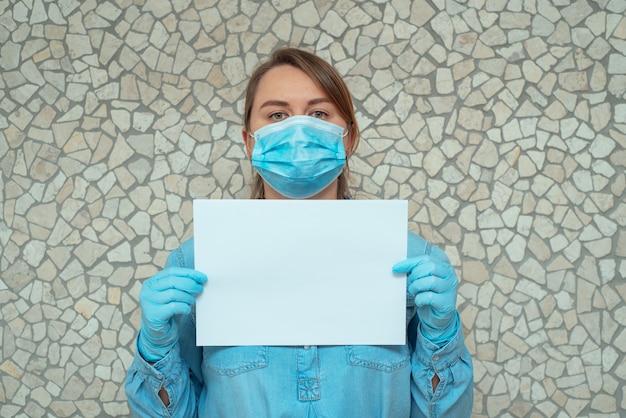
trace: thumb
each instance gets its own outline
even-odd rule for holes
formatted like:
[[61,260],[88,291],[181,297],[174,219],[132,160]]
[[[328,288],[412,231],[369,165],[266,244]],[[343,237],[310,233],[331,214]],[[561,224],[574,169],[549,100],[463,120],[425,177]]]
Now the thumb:
[[398,274],[406,273],[410,273],[414,268],[424,262],[424,261],[427,256],[423,255],[425,256],[420,256],[416,257],[408,258],[395,264],[392,268],[393,273]]

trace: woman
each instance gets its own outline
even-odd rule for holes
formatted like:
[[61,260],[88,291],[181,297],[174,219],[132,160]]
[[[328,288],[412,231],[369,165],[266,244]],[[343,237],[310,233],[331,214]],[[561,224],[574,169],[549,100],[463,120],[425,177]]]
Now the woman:
[[[407,342],[404,346],[195,347],[194,303],[208,277],[194,270],[193,240],[187,241],[169,256],[165,269],[144,282],[140,296],[142,318],[135,359],[128,373],[126,388],[129,403],[135,416],[222,417],[372,417],[470,416],[473,387],[471,359],[464,345],[460,321],[455,307],[458,279],[445,254],[416,235],[409,233],[408,258],[391,267],[395,273],[407,273]],[[253,190],[253,198],[348,199],[346,157],[353,153],[358,143],[359,133],[349,92],[337,71],[319,57],[299,49],[287,48],[275,51],[271,59],[256,69],[248,84],[242,133],[247,153],[257,174]]]

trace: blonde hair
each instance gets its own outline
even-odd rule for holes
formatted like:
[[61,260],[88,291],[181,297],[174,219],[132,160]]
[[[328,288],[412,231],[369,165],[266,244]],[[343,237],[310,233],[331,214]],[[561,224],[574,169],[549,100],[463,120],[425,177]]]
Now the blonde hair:
[[[349,156],[356,150],[359,140],[359,130],[356,120],[353,103],[350,93],[343,79],[336,69],[323,59],[312,53],[296,48],[288,47],[275,50],[269,59],[257,67],[251,76],[247,86],[244,111],[244,127],[247,132],[251,132],[250,123],[251,113],[254,100],[261,78],[272,68],[283,65],[289,65],[299,69],[309,76],[327,95],[329,99],[338,109],[340,114],[348,124],[348,129],[351,136],[350,147],[345,153]],[[338,178],[337,198],[341,199],[350,195],[348,190],[349,170],[347,161],[344,169]],[[263,179],[256,173],[251,192],[251,199],[263,199],[265,196]]]

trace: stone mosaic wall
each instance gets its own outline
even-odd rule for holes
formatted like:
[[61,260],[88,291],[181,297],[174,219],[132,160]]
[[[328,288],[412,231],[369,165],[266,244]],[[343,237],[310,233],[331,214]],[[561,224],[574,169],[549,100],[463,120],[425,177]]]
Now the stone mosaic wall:
[[5,417],[128,416],[123,386],[139,321],[138,295],[142,280],[160,269],[168,252],[192,233],[192,198],[247,198],[251,173],[241,139],[242,90],[254,66],[279,44],[304,45],[335,64],[353,90],[363,135],[358,153],[350,161],[358,196],[410,200],[410,228],[446,249],[461,278],[459,305],[475,367],[475,417],[625,416],[626,411],[626,205],[624,201],[626,152],[626,0],[416,0],[328,1],[275,0],[266,2],[211,0],[0,0],[0,416]]

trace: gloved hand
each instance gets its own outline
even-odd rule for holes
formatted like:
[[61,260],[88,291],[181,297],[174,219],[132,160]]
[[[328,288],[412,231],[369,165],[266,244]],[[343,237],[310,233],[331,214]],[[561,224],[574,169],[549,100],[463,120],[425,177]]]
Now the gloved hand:
[[407,259],[394,265],[393,272],[397,274],[407,273],[408,277],[407,284],[407,291],[414,296],[418,315],[422,325],[422,334],[433,343],[441,347],[448,343],[457,333],[459,325],[456,313],[456,300],[458,284],[458,279],[454,269],[448,261],[431,255],[424,255]]
[[141,326],[138,338],[138,349],[143,358],[149,362],[156,362],[165,357],[178,341],[178,329],[173,317],[177,315],[190,313],[192,307],[195,303],[197,294],[203,290],[203,283],[207,281],[206,275],[193,269],[173,267],[162,271],[145,281],[140,292],[139,299],[142,313]]

